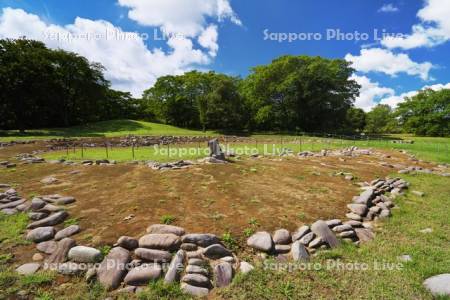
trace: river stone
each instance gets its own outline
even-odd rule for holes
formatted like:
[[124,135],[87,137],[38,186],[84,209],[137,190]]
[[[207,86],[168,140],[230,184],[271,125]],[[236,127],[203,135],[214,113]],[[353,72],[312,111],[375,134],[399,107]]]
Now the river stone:
[[171,234],[148,234],[143,236],[139,240],[139,247],[142,248],[158,249],[162,250],[166,250],[170,251],[177,250],[181,244],[181,240],[177,235]]
[[37,244],[36,246],[37,250],[38,250],[46,254],[51,254],[56,251],[57,247],[57,242],[53,241],[45,241],[47,242],[42,242]]
[[191,265],[193,265],[202,266],[206,264],[205,260],[204,260],[200,258],[192,258],[188,260],[188,264]]
[[186,273],[191,274],[200,274],[206,276],[208,276],[209,273],[207,269],[203,267],[195,265],[188,265],[186,268]]
[[252,265],[247,262],[243,261],[241,261],[239,267],[240,272],[244,274],[245,274],[253,270],[255,268]]
[[150,281],[158,279],[161,275],[162,271],[160,264],[144,264],[135,268],[134,268],[128,272],[124,279],[125,284],[136,286],[140,286],[147,285]]
[[58,179],[52,176],[47,176],[49,177],[46,177],[39,181],[42,183],[45,184],[53,184],[59,181],[58,180]]
[[38,210],[40,212],[45,212],[50,214],[51,213],[63,211],[64,209],[61,207],[56,206],[52,204],[46,204],[44,207]]
[[314,239],[315,235],[313,232],[310,232],[305,235],[299,240],[303,245],[307,245]]
[[97,277],[99,282],[103,286],[108,290],[112,290],[117,288],[121,283],[123,278],[126,273],[126,265],[131,259],[129,251],[121,247],[114,247],[104,259],[100,265],[97,271]]
[[164,280],[167,283],[172,283],[176,281],[178,281],[180,273],[181,273],[184,267],[183,263],[185,259],[185,251],[181,250],[179,250],[173,257],[171,262],[165,275]]
[[360,215],[353,213],[347,213],[346,216],[348,219],[358,221],[362,221],[362,217]]
[[336,247],[340,244],[338,240],[334,234],[329,228],[327,224],[324,221],[320,220],[312,224],[311,229],[317,236],[322,238],[324,242],[325,242],[332,248]]
[[49,269],[55,269],[55,264],[64,263],[67,259],[67,255],[69,251],[72,247],[76,246],[76,242],[72,239],[68,238],[65,238],[57,242],[57,246],[54,252],[47,258],[45,262],[47,266],[44,268]]
[[6,209],[2,209],[1,212],[6,215],[13,215],[18,213],[18,210],[14,208],[4,208]]
[[26,202],[26,200],[25,199],[22,199],[18,200],[4,204],[0,205],[0,210],[11,208],[14,208]]
[[220,242],[219,238],[215,235],[211,234],[187,234],[182,237],[182,242],[185,243],[192,243],[197,245],[201,247],[207,247],[214,244],[219,244]]
[[146,231],[151,234],[173,234],[178,236],[182,236],[185,234],[185,230],[183,228],[171,225],[159,224],[156,224],[149,226]]
[[16,270],[17,273],[21,275],[31,275],[38,271],[41,266],[41,264],[39,263],[28,263],[18,267]]
[[354,228],[355,232],[358,238],[361,242],[367,242],[373,239],[374,237],[374,235],[372,231],[368,229],[362,228]]
[[85,272],[86,271],[85,267],[73,262],[67,262],[58,265],[57,271],[59,274],[72,276],[79,275]]
[[311,248],[317,248],[323,245],[324,243],[324,241],[322,237],[319,236],[317,237],[309,243],[308,247]]
[[209,293],[209,292],[208,288],[204,288],[191,285],[186,283],[182,283],[181,286],[182,291],[187,294],[196,297],[206,297]]
[[161,250],[148,249],[144,248],[138,248],[135,250],[135,254],[137,257],[147,261],[158,262],[165,262],[170,261],[172,256],[171,256],[170,252]]
[[367,205],[363,204],[348,204],[347,206],[351,211],[352,212],[358,215],[363,216],[367,213]]
[[287,253],[291,250],[291,246],[289,245],[285,245],[275,244],[275,248],[274,246],[275,253]]
[[431,277],[425,280],[423,284],[434,296],[450,296],[450,273],[446,273],[448,274],[442,274]]
[[52,203],[56,205],[66,205],[74,203],[77,200],[73,197],[61,197],[59,198],[54,200]]
[[291,241],[291,236],[288,230],[284,229],[279,229],[274,232],[273,239],[274,243],[277,244],[285,245],[290,243]]
[[38,212],[31,212],[27,214],[30,219],[31,220],[35,221],[40,220],[47,217],[48,215],[48,213]]
[[306,225],[304,225],[299,228],[298,228],[296,232],[292,234],[292,241],[294,242],[301,239],[303,237],[310,232],[310,227]]
[[332,231],[338,233],[342,232],[347,231],[353,230],[353,227],[347,224],[342,224],[344,225],[340,225],[333,228]]
[[258,232],[254,234],[247,240],[247,245],[257,250],[263,251],[266,252],[270,252],[273,248],[274,247],[271,235],[267,232]]
[[118,239],[117,244],[117,246],[119,246],[128,250],[132,250],[131,251],[139,247],[139,245],[138,241],[134,238],[127,236],[122,236]]
[[309,255],[305,246],[299,241],[296,241],[292,244],[291,249],[291,253],[294,261],[304,260],[305,261],[309,260]]
[[187,274],[183,276],[182,281],[183,282],[194,286],[206,288],[210,288],[211,286],[210,280],[205,276],[200,274]]
[[39,227],[48,226],[52,226],[57,225],[61,223],[68,217],[68,213],[65,211],[61,211],[53,214],[49,216],[48,217],[32,223],[27,226],[28,229],[33,229]]
[[331,219],[333,220],[328,220],[326,221],[327,225],[331,228],[333,228],[337,226],[342,225],[342,221],[338,219]]
[[388,209],[384,209],[380,212],[379,217],[382,218],[386,218],[391,216],[391,211]]
[[44,256],[40,253],[36,253],[32,256],[32,260],[35,261],[40,261],[44,260]]
[[188,243],[183,243],[182,245],[181,243],[180,249],[187,251],[196,251],[198,247],[196,244]]
[[91,247],[81,246],[78,246],[71,248],[68,254],[69,259],[75,262],[84,263],[93,263],[98,262],[101,260],[102,256],[101,252],[97,249]]
[[380,206],[372,206],[369,210],[369,212],[371,212],[375,214],[379,214],[382,209]]
[[351,220],[344,222],[344,225],[350,225],[352,227],[356,227],[358,228],[363,227],[363,223],[359,221]]
[[364,204],[370,206],[371,202],[370,200],[374,197],[374,190],[370,188],[371,189],[368,189],[362,193],[354,201],[355,204]]
[[55,233],[55,231],[54,227],[39,227],[28,232],[26,239],[34,242],[37,243],[50,240],[54,237]]
[[80,232],[80,226],[78,225],[71,225],[57,232],[55,236],[55,240],[58,241],[64,238],[69,237],[79,232]]
[[16,207],[17,210],[21,212],[25,212],[28,211],[31,205],[31,203],[26,202],[22,204],[21,204]]
[[347,238],[351,238],[355,237],[355,233],[352,228],[352,230],[348,231],[344,231],[339,233],[338,235],[339,237],[344,239]]
[[215,245],[208,246],[208,247],[204,249],[203,255],[208,258],[213,259],[218,259],[224,257],[233,255],[231,254],[233,253],[220,244],[213,244]]
[[224,262],[222,262],[214,267],[215,286],[219,288],[228,286],[231,282],[233,277],[233,269],[230,263]]

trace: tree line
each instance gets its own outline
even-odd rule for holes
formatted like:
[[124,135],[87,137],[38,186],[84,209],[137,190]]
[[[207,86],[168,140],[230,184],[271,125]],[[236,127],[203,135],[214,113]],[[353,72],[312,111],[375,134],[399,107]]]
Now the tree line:
[[354,106],[354,100],[359,94],[360,87],[351,77],[354,71],[346,60],[304,56],[283,56],[275,59],[269,64],[252,68],[250,75],[244,78],[213,72],[190,71],[182,75],[160,77],[154,85],[145,91],[140,99],[134,99],[129,93],[113,90],[104,76],[104,69],[100,64],[90,62],[82,56],[62,50],[48,49],[43,43],[25,39],[9,40],[0,40],[0,129],[25,129],[49,127],[63,127],[105,120],[125,118],[159,122],[192,129],[234,131],[278,131],[301,132],[352,133],[358,132],[377,133],[408,132],[423,135],[450,135],[450,90],[435,91],[429,90],[419,92],[417,96],[407,98],[395,111],[386,105],[379,105],[367,113]]

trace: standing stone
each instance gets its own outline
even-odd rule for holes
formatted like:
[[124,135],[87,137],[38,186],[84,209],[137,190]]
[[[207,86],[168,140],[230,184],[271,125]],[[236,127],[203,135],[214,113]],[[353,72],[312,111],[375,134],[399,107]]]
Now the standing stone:
[[134,286],[138,286],[147,285],[150,281],[158,279],[161,276],[162,270],[160,265],[155,263],[150,264],[145,264],[132,269],[125,277],[124,280],[125,284]]
[[289,231],[285,229],[280,229],[275,231],[273,238],[274,243],[277,244],[285,245],[290,243],[291,241],[291,237]]
[[104,259],[100,265],[97,271],[97,277],[99,282],[108,290],[116,289],[120,284],[123,278],[126,273],[126,265],[131,259],[129,251],[123,248],[119,247],[114,247]]
[[27,226],[28,229],[33,229],[39,227],[48,226],[52,226],[57,225],[61,223],[68,217],[68,213],[65,211],[61,211],[53,214],[49,216],[48,217],[32,223]]
[[258,232],[254,234],[247,240],[247,245],[257,250],[263,251],[266,252],[270,252],[273,248],[274,247],[271,235],[267,232]]
[[37,243],[45,241],[50,240],[54,237],[55,233],[55,231],[54,227],[40,227],[30,231],[27,235],[26,239],[34,242]]
[[340,244],[338,240],[334,234],[329,228],[327,224],[324,221],[320,220],[311,225],[311,229],[316,235],[322,238],[324,242],[325,242],[332,248],[336,247]]
[[214,267],[214,270],[215,284],[218,288],[227,286],[231,283],[233,276],[233,269],[230,263],[224,262],[222,262]]
[[55,236],[55,240],[58,241],[64,238],[69,237],[79,232],[80,230],[80,226],[78,225],[71,225],[57,232]]
[[97,249],[91,247],[81,246],[78,246],[71,248],[68,254],[69,259],[75,262],[84,263],[93,263],[98,262],[101,260],[102,256],[101,252]]
[[117,244],[117,246],[124,248],[131,251],[137,248],[138,248],[139,245],[137,240],[131,237],[126,236],[122,236],[118,239]]
[[181,250],[179,250],[174,256],[171,262],[164,278],[165,283],[172,283],[176,281],[178,281],[180,273],[181,273],[184,266],[183,263],[185,259],[185,251]]
[[64,263],[67,259],[67,255],[70,249],[76,245],[76,243],[73,239],[67,238],[65,238],[63,239],[57,243],[57,247],[55,251],[49,256],[45,262],[46,266],[45,268],[48,269],[54,269],[54,264]]
[[309,255],[305,246],[299,241],[296,241],[292,244],[291,249],[291,253],[294,261],[304,260],[305,261],[309,260]]
[[185,243],[192,243],[197,245],[201,247],[207,247],[213,244],[220,244],[220,241],[218,237],[212,234],[187,234],[182,237],[182,242]]
[[217,259],[228,256],[232,256],[232,252],[220,244],[213,244],[215,245],[208,246],[208,247],[204,249],[203,255],[211,259]]
[[137,248],[135,251],[135,255],[140,258],[147,261],[156,262],[166,262],[171,260],[171,256],[170,252],[165,251],[161,250],[148,249],[144,248]]
[[171,225],[159,224],[154,224],[147,228],[147,233],[154,234],[174,234],[178,236],[182,236],[185,234],[185,230],[183,228]]
[[364,204],[370,206],[372,198],[374,197],[374,191],[373,189],[369,189],[360,194],[360,196],[356,199],[354,201],[355,204]]
[[210,151],[210,157],[221,160],[225,160],[225,156],[220,147],[219,142],[217,138],[213,139],[208,142],[208,146]]
[[158,249],[171,251],[179,249],[181,242],[180,238],[176,235],[172,234],[149,234],[145,235],[139,239],[139,247],[142,248]]

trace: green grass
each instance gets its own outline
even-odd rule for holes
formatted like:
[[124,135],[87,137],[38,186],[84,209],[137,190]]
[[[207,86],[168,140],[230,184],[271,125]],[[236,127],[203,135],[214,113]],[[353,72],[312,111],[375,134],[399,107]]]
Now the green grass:
[[29,244],[24,238],[23,234],[28,224],[28,220],[29,220],[27,215],[22,213],[13,215],[6,215],[0,212],[0,243],[2,249],[9,245],[16,245]]
[[[258,265],[254,271],[245,276],[237,275],[231,287],[219,291],[219,295],[225,299],[391,299],[432,299],[431,294],[422,287],[423,280],[431,276],[448,272],[450,268],[450,225],[448,221],[448,213],[450,209],[450,194],[449,179],[433,175],[421,175],[404,176],[412,185],[411,189],[423,191],[427,194],[423,198],[410,194],[395,200],[400,209],[394,209],[392,218],[383,222],[381,231],[377,233],[375,240],[358,248],[351,244],[345,244],[334,250],[320,252],[311,262],[320,266],[318,270],[297,270],[293,271],[265,270],[263,265]],[[363,268],[366,263],[369,267],[367,271],[344,270],[335,263],[339,262],[344,263],[359,263]],[[413,261],[402,264],[402,268],[391,270],[387,267],[400,263],[398,257],[405,254],[411,255]],[[425,235],[419,231],[425,228],[432,228],[433,232]],[[379,268],[375,270],[375,260]],[[333,265],[334,262],[334,268],[325,268]],[[383,263],[386,268],[380,268]]]
[[211,131],[201,132],[203,131],[185,129],[173,126],[162,124],[141,121],[127,120],[112,120],[110,121],[106,121],[94,123],[88,125],[65,128],[40,129],[34,130],[27,130],[25,134],[21,134],[19,131],[13,130],[6,131],[4,130],[0,130],[0,141],[25,140],[46,139],[68,137],[114,137],[130,135],[163,135],[186,136],[214,135],[215,133]]

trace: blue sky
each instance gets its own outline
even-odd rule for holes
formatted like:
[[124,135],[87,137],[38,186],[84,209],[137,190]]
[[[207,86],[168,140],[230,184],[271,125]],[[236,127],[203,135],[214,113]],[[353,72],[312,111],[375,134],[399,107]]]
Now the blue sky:
[[[406,95],[413,95],[416,90],[429,86],[435,89],[449,87],[450,45],[450,0],[374,0],[370,1],[352,0],[317,0],[313,1],[261,0],[101,0],[94,1],[76,0],[14,0],[0,0],[0,37],[16,38],[22,36],[41,40],[53,48],[62,48],[80,53],[91,60],[100,62],[107,68],[106,75],[115,88],[130,91],[136,96],[154,83],[157,77],[168,74],[179,74],[192,69],[211,70],[244,77],[248,74],[251,67],[269,62],[280,55],[308,55],[347,59],[357,71],[353,77],[362,85],[361,95],[355,105],[368,110],[379,102],[395,106]],[[102,32],[117,33],[139,33],[132,39],[122,40],[100,36]],[[393,39],[374,41],[374,30],[404,35]],[[348,35],[345,40],[327,39],[327,32],[337,32]],[[278,41],[284,34],[299,38],[301,33],[302,40]],[[164,30],[170,37],[164,40],[155,40],[155,35],[160,38]],[[87,41],[84,34],[97,34],[96,38]],[[316,39],[305,39],[306,34],[316,34]],[[68,36],[72,38],[71,43],[60,38]],[[357,39],[356,32],[368,36]]]

